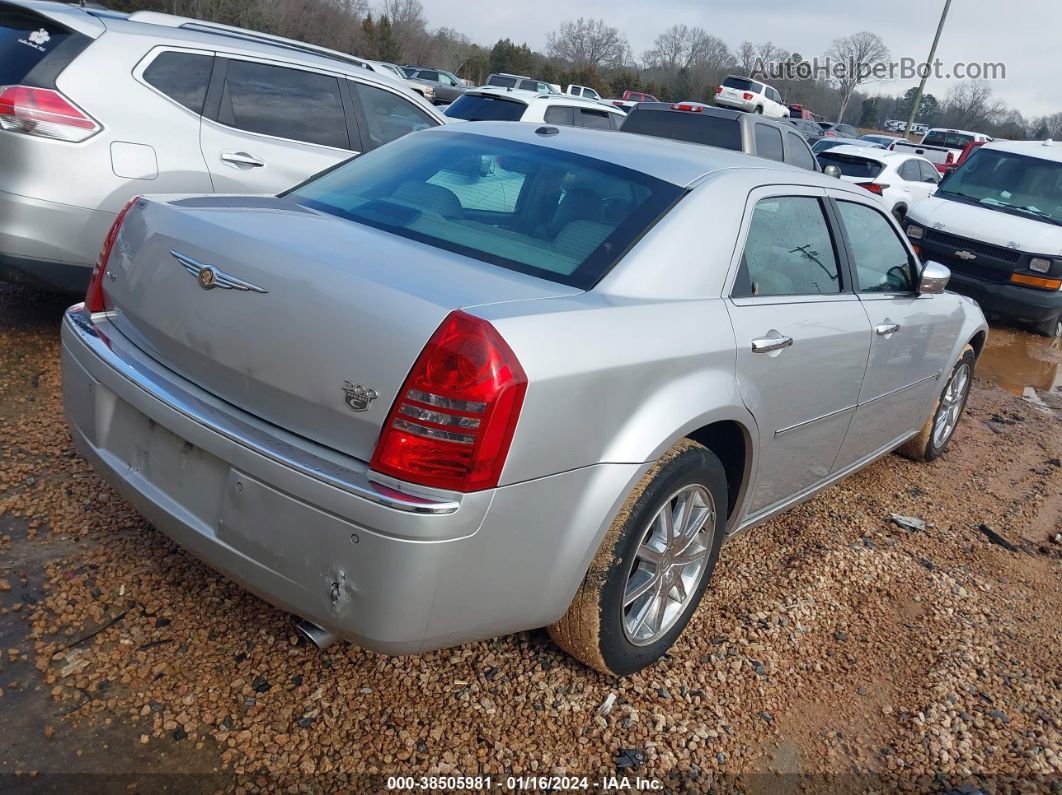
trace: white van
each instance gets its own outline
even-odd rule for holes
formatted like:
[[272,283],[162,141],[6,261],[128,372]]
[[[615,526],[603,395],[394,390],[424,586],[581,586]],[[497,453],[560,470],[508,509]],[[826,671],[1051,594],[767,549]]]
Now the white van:
[[1004,316],[1028,323],[1041,335],[1062,338],[1062,143],[1046,142],[994,142],[984,144],[944,178],[934,196],[909,207],[905,230],[924,258],[939,261],[953,271],[948,288],[976,299],[986,315]]

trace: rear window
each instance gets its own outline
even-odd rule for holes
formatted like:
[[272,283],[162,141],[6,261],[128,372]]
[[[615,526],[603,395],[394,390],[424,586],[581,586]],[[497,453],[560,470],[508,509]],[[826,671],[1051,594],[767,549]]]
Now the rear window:
[[727,77],[722,84],[725,87],[743,91],[752,91],[755,84],[751,80],[737,77]]
[[594,285],[650,226],[684,193],[681,187],[607,162],[556,149],[473,134],[448,131],[409,136],[357,158],[287,194],[304,206],[494,265],[585,289]]
[[624,120],[621,127],[622,131],[671,139],[741,151],[742,145],[740,126],[737,120],[685,111],[659,110],[644,109],[636,106]]
[[184,52],[163,52],[154,59],[144,72],[143,79],[169,97],[198,114],[202,112],[213,63],[213,55],[199,54]]
[[492,75],[488,78],[487,85],[508,88],[515,88],[518,82],[517,78],[498,75]]
[[91,41],[87,36],[70,31],[40,15],[0,5],[0,86],[22,84],[40,87],[54,87],[54,80],[60,70]]
[[922,142],[923,145],[962,149],[968,144],[974,141],[974,136],[960,133],[941,131],[934,131],[927,134]]
[[520,120],[527,107],[525,103],[507,98],[484,95],[478,95],[466,93],[454,101],[445,111],[445,115],[470,121],[491,120],[514,121]]
[[878,176],[885,166],[881,163],[870,159],[857,156],[830,152],[826,152],[818,155],[818,160],[822,166],[833,165],[839,168],[843,176],[866,179],[872,179]]

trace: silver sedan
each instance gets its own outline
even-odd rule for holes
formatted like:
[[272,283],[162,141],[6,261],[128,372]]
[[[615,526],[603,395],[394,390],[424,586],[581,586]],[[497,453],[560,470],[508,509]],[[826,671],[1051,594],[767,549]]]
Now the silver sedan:
[[327,172],[279,197],[163,197],[134,199],[118,217],[84,302],[68,310],[62,330],[66,413],[77,445],[105,477],[161,531],[250,589],[301,617],[300,628],[320,646],[340,637],[386,653],[411,653],[543,626],[566,651],[599,670],[625,675],[651,663],[667,650],[687,625],[711,577],[723,539],[765,520],[893,450],[923,461],[943,455],[958,423],[987,329],[976,303],[944,291],[948,271],[920,260],[890,215],[864,190],[809,171],[710,147],[569,127],[483,121],[415,133]]

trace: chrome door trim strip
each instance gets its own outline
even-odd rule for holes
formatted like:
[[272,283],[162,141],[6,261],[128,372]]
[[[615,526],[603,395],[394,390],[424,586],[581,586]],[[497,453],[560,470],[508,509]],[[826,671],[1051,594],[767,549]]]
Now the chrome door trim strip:
[[940,377],[943,372],[943,368],[934,373],[919,380],[895,389],[883,394],[859,403],[857,407],[862,407],[870,404],[874,402],[894,395],[905,390],[918,386],[926,382]]
[[826,414],[783,428],[774,431],[774,437],[777,438],[783,435],[806,427],[815,423],[829,419],[849,411],[852,411],[858,408],[858,404],[836,410]]

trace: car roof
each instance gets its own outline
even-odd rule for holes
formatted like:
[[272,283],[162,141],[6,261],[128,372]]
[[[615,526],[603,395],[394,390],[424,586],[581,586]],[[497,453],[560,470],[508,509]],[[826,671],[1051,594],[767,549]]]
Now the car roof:
[[[476,134],[550,148],[608,162],[685,187],[710,174],[737,169],[758,169],[765,173],[764,179],[778,177],[825,187],[836,187],[836,181],[819,173],[775,161],[722,148],[630,133],[546,124],[505,121],[477,121],[431,128],[414,134],[435,134],[439,131]],[[546,135],[536,132],[544,127],[557,131]]]
[[996,141],[983,144],[980,148],[988,150],[995,150],[1007,152],[1058,162],[1062,162],[1062,143],[1048,139],[1044,141]]
[[926,160],[917,155],[901,152],[896,152],[869,146],[861,146],[853,144],[845,144],[833,147],[817,154],[825,154],[832,155],[836,154],[849,155],[855,155],[883,163],[894,161],[911,159]]
[[353,75],[393,87],[402,85],[397,79],[377,73],[368,66],[369,59],[287,38],[193,18],[151,11],[117,12],[106,9],[44,0],[3,0],[4,3],[29,9],[66,21],[77,16],[99,21],[107,30],[148,33],[160,44],[206,45],[224,53],[241,54],[288,61],[330,71]]
[[486,96],[494,96],[517,100],[526,104],[530,104],[535,101],[539,101],[569,105],[578,105],[590,108],[604,110],[623,115],[623,111],[607,102],[571,95],[538,92],[525,89],[500,87],[496,86],[481,86],[467,91],[466,94]]

